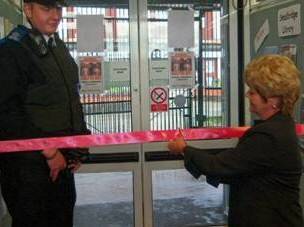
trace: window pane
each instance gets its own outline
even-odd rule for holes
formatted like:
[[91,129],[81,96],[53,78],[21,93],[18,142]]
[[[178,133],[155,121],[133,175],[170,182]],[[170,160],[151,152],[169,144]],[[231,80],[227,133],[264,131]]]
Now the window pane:
[[[109,5],[101,2],[93,6],[81,7],[71,6],[63,9],[63,18],[58,30],[59,35],[64,41],[69,49],[71,54],[78,63],[79,57],[87,57],[91,56],[100,58],[101,82],[97,81],[86,81],[90,83],[84,83],[85,77],[80,77],[80,81],[82,88],[87,87],[86,91],[82,91],[81,98],[87,127],[95,134],[105,133],[126,132],[132,131],[132,120],[131,97],[130,61],[129,20],[129,6],[127,0],[124,4],[120,4],[116,7],[114,2]],[[104,29],[103,52],[77,52],[77,15],[98,15],[103,16],[103,23],[100,27]]]
[[133,193],[133,176],[132,172],[117,172],[113,173],[95,173],[75,174],[75,179],[77,195],[77,200],[74,213],[74,227],[129,227],[134,226],[134,216]]
[[206,183],[205,178],[200,178],[200,180],[195,179],[184,169],[179,170],[166,170],[154,171],[152,172],[153,192],[153,219],[154,227],[165,227],[172,226],[177,227],[215,225],[221,225],[226,223],[226,219],[224,202],[223,187],[221,184],[217,189]]

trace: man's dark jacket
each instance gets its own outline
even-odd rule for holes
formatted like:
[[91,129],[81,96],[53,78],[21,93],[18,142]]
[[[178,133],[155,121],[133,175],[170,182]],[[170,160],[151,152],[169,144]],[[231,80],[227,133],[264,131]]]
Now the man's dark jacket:
[[81,134],[86,133],[87,131],[80,102],[78,90],[79,86],[77,65],[69,53],[63,42],[55,34],[55,39],[56,47],[49,49],[45,41],[40,34],[29,30],[22,26],[18,26],[0,45],[0,120],[0,140],[12,139]]
[[[42,34],[34,30],[30,30],[21,25],[10,33],[5,39],[0,42],[0,140],[60,136],[88,133],[84,119],[78,91],[79,90],[78,69],[68,50],[55,33],[55,41],[48,45]],[[2,192],[13,222],[12,227],[73,227],[73,210],[76,198],[74,176],[68,169],[62,170],[55,182],[51,182],[48,164],[44,156],[38,151],[29,151],[17,153],[0,154],[0,177]],[[80,152],[70,150],[62,152],[70,162]]]
[[269,119],[256,125],[247,131],[240,140],[236,148],[228,150],[215,154],[208,150],[202,150],[187,146],[185,151],[185,167],[193,176],[197,178],[202,174],[207,175],[207,181],[225,183],[230,184],[229,205],[229,212],[228,223],[229,227],[303,227],[302,209],[299,203],[299,186],[302,169],[300,152],[298,147],[294,121],[291,117],[278,113]]

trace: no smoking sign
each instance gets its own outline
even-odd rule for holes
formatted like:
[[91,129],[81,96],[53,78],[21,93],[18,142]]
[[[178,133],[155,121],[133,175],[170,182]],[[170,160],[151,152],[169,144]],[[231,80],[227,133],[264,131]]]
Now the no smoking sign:
[[150,89],[151,105],[151,112],[163,112],[168,111],[168,88],[166,87],[155,87]]

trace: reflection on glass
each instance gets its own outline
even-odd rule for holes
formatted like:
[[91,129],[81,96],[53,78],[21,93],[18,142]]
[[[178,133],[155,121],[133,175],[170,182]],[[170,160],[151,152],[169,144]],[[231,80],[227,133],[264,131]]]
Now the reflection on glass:
[[77,200],[74,213],[74,227],[130,227],[134,226],[134,217],[133,194],[133,176],[132,172],[117,172],[113,173],[94,173],[76,174],[75,179],[77,195]]
[[153,196],[153,227],[179,227],[192,226],[221,225],[226,223],[226,219],[224,203],[223,188],[221,184],[217,189],[206,183],[205,178],[200,178],[200,180],[194,179],[186,170],[182,169],[180,170],[168,170],[154,171],[152,172]]
[[[159,130],[183,128],[204,127],[222,127],[228,125],[228,101],[229,93],[227,89],[229,76],[229,48],[228,44],[229,29],[228,25],[229,17],[227,14],[228,8],[227,1],[196,1],[192,0],[186,1],[156,1],[148,0],[147,14],[148,22],[148,38],[149,58],[150,64],[155,68],[162,68],[167,61],[167,77],[155,78],[150,66],[150,87],[161,86],[169,86],[169,100],[173,100],[177,96],[184,96],[186,100],[185,106],[176,106],[174,102],[169,102],[169,111],[165,112],[150,112],[150,126],[151,130]],[[193,22],[194,30],[194,46],[174,47],[169,47],[168,41],[169,37],[168,18],[169,12],[173,10],[182,11],[193,10],[194,14]],[[189,64],[182,67],[184,63],[175,62],[170,66],[170,56],[178,51],[189,52],[194,52],[194,65]],[[176,72],[180,73],[187,70],[195,75],[195,84],[187,86],[182,82],[178,85],[175,81]],[[181,34],[173,36],[177,39],[184,35],[181,28]],[[215,65],[209,65],[209,60]],[[182,88],[183,85],[188,88]]]
[[[80,57],[87,56],[102,57],[101,74],[103,75],[100,82],[95,84],[97,88],[103,87],[100,89],[84,89],[87,88],[93,87],[92,83],[87,83],[80,79],[81,91],[81,100],[87,125],[93,134],[124,132],[132,132],[131,88],[130,69],[130,45],[129,12],[129,5],[127,0],[119,3],[106,3],[103,1],[93,4],[88,1],[84,1],[82,6],[73,5],[63,8],[63,18],[57,32],[69,49],[71,54],[77,62]],[[103,17],[103,24],[99,24],[103,31],[104,38],[103,42],[104,52],[78,52],[77,47],[77,15],[99,15]]]

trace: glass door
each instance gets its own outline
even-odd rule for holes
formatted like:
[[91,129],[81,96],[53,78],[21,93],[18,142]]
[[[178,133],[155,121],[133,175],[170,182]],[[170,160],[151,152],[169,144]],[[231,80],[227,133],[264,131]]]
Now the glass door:
[[[73,5],[65,9],[63,21],[60,28],[60,34],[66,43],[71,53],[79,63],[80,74],[90,74],[90,64],[98,65],[98,58],[101,66],[101,92],[82,92],[81,96],[87,124],[94,134],[129,132],[137,130],[159,130],[204,127],[220,127],[230,125],[229,92],[231,71],[230,66],[230,26],[228,1],[191,1],[171,0],[163,1],[153,0],[83,1],[71,1]],[[226,187],[213,188],[207,184],[205,179],[194,180],[183,167],[183,160],[179,157],[172,157],[167,152],[166,143],[107,146],[91,149],[92,154],[90,159],[76,176],[78,199],[75,211],[75,227],[88,226],[128,226],[143,227],[192,226],[222,225],[226,223]],[[97,15],[102,17],[103,33],[102,51],[81,53],[77,50],[77,21],[79,16]],[[207,143],[207,147],[231,147],[231,141],[225,141],[220,146],[215,142]],[[179,24],[174,23],[178,18],[186,29],[180,40],[178,35]],[[81,58],[93,59],[93,61],[81,62]],[[206,146],[204,141],[198,146]]]
[[[139,78],[138,35],[137,0],[102,1],[86,0],[84,1],[69,1],[70,5],[63,9],[63,19],[59,29],[59,34],[66,44],[70,52],[78,64],[80,77],[80,91],[86,123],[92,134],[121,133],[140,129]],[[91,155],[89,159],[75,175],[77,198],[74,216],[74,227],[143,227],[140,145],[118,145],[90,148]],[[91,51],[89,40],[100,47],[99,51]],[[81,48],[81,34],[84,30],[85,41],[84,45],[88,50]],[[94,33],[89,33],[88,31],[97,27],[100,28]],[[89,26],[82,26],[86,19]],[[91,34],[96,35],[92,39]]]
[[230,124],[229,105],[229,93],[228,85],[230,74],[228,66],[229,59],[229,35],[228,4],[224,1],[214,1],[210,2],[198,1],[151,1],[147,0],[147,5],[141,2],[142,13],[140,30],[141,34],[141,63],[145,66],[142,70],[142,84],[141,97],[145,102],[143,128],[154,130],[202,127],[223,127]]
[[[144,146],[144,157],[143,180],[144,215],[145,227],[161,227],[174,226],[178,227],[193,226],[217,226],[219,227],[227,225],[227,187],[224,185],[220,185],[216,188],[208,184],[204,176],[200,177],[198,180],[194,178],[184,169],[183,158],[178,156],[170,155],[166,152],[167,143],[156,143],[156,144]],[[188,141],[188,144],[194,146],[206,149],[227,149],[235,146],[236,140],[211,140],[209,141]]]
[[[59,34],[66,44],[79,66],[81,100],[83,104],[85,119],[88,127],[94,134],[111,133],[128,132],[139,129],[139,112],[137,106],[139,106],[138,87],[138,54],[137,29],[136,25],[137,17],[137,5],[136,0],[129,1],[103,1],[99,2],[93,1],[70,1],[70,6],[63,9],[63,19],[59,29]],[[87,51],[82,46],[90,46],[90,44],[82,42],[80,38],[83,33],[86,39],[93,34],[97,36],[90,39],[93,42],[102,42],[94,45],[100,45],[99,51],[93,51],[88,47]],[[88,27],[97,27],[100,29],[95,29],[96,33],[88,33],[91,31]],[[87,22],[91,26],[84,26],[84,16],[87,16]]]
[[74,227],[143,227],[142,196],[142,174],[141,172],[140,153],[135,151],[139,148],[133,145],[125,146],[110,146],[91,148],[92,153],[90,159],[81,167],[80,171],[75,174],[75,179],[77,198],[74,214]]
[[[230,125],[230,98],[229,94],[230,80],[230,34],[229,1],[192,1],[172,0],[162,1],[139,1],[140,21],[140,34],[141,84],[142,113],[143,119],[142,124],[144,130],[159,130],[207,127],[225,127]],[[188,226],[224,226],[227,222],[227,187],[223,185],[217,188],[208,185],[204,176],[197,181],[184,169],[182,157],[173,156],[167,153],[167,143],[143,144],[144,157],[143,165],[144,205],[144,213],[145,227]],[[230,141],[225,141],[221,144],[216,141],[202,141],[194,144],[199,147],[216,148],[233,146]]]

